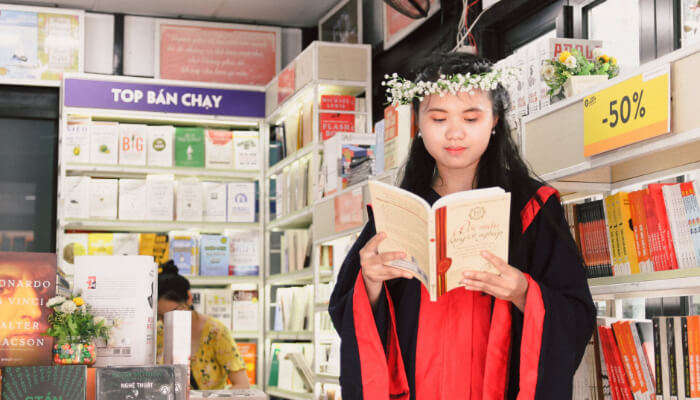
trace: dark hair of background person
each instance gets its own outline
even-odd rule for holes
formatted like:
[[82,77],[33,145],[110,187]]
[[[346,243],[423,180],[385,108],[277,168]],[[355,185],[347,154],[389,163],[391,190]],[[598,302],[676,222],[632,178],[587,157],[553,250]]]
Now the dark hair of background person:
[[172,260],[170,260],[159,266],[158,283],[158,299],[164,299],[174,301],[180,303],[186,303],[189,297],[190,283],[186,278],[179,274],[179,270]]

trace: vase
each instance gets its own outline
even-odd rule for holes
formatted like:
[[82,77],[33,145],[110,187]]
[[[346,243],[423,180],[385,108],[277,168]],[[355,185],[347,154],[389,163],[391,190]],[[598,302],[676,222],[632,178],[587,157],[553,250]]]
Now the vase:
[[95,363],[96,359],[96,351],[94,343],[64,343],[63,345],[55,344],[53,348],[53,360],[55,365],[87,365],[89,366]]
[[582,76],[572,76],[568,78],[563,87],[564,96],[568,98],[580,94],[589,90],[593,87],[600,85],[608,80],[608,75],[584,75]]

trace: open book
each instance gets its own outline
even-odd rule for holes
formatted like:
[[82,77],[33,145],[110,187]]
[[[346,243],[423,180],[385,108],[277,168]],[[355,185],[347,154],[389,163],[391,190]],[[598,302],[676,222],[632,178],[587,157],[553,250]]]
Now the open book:
[[409,271],[426,286],[433,301],[453,288],[460,286],[464,270],[499,272],[479,253],[486,249],[504,260],[508,260],[508,248],[510,205],[510,194],[498,187],[465,191],[444,196],[431,207],[424,199],[406,190],[376,181],[369,181],[369,189],[376,230],[387,234],[387,238],[380,243],[379,252],[403,251],[408,256],[404,259],[392,261],[389,265]]

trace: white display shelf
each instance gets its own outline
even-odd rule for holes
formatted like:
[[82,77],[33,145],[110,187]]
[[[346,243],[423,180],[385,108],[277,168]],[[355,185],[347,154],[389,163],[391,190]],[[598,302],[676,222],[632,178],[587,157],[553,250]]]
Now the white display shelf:
[[323,303],[316,303],[314,307],[316,313],[317,312],[328,312],[329,304],[330,303],[325,302]]
[[235,339],[258,339],[259,337],[259,332],[257,331],[233,331],[231,336]]
[[259,228],[259,223],[227,223],[175,221],[132,221],[85,219],[66,219],[61,222],[61,229],[66,230],[110,231],[137,232],[164,232],[172,230],[193,230],[206,233],[221,233],[226,230],[243,229],[254,229]]
[[339,376],[323,374],[317,374],[315,375],[316,379],[316,382],[326,384],[334,384],[339,385]]
[[58,80],[20,79],[0,79],[0,85],[30,86],[43,87],[53,87],[60,88],[62,81]]
[[72,176],[89,176],[109,178],[144,178],[148,175],[159,174],[171,174],[177,177],[195,177],[205,180],[228,181],[248,181],[257,180],[260,175],[259,171],[214,170],[203,168],[165,167],[143,166],[114,165],[82,164],[68,163],[66,166],[66,174]]
[[303,209],[293,212],[288,215],[272,220],[268,223],[267,229],[271,231],[298,228],[307,227],[311,224],[313,211],[312,207],[305,207]]
[[319,282],[322,283],[327,283],[333,280],[334,275],[333,271],[320,271],[319,274]]
[[343,231],[335,234],[314,240],[314,245],[322,245],[345,237],[351,235],[359,233],[364,229],[365,224],[362,224],[361,226]]
[[260,280],[260,276],[188,276],[187,278],[192,286],[225,286],[235,284],[258,284]]
[[301,149],[300,149],[289,155],[272,166],[269,167],[266,173],[266,178],[270,179],[269,178],[278,174],[284,170],[288,166],[299,160],[311,155],[313,151],[317,149],[317,146],[313,144],[309,144]]
[[313,400],[313,394],[305,392],[304,393],[298,392],[294,392],[276,388],[268,387],[266,391],[267,394],[280,398],[292,400]]
[[318,334],[318,342],[321,343],[334,343],[340,341],[340,337],[338,335],[335,331],[320,331]]
[[306,268],[299,271],[277,274],[269,276],[265,283],[272,285],[285,285],[302,284],[311,283],[313,279],[313,272],[312,268]]
[[202,126],[214,128],[255,128],[260,126],[260,119],[244,117],[230,117],[197,115],[181,114],[162,112],[148,112],[124,110],[113,110],[84,108],[66,107],[64,113],[69,116],[73,115],[90,117],[94,121],[111,121],[123,123],[132,123],[154,125],[162,125],[166,124],[184,126]]
[[642,297],[660,297],[671,296],[700,295],[700,268],[692,268],[644,273],[612,277],[594,278],[588,280],[592,296],[596,300],[611,300],[623,298]]
[[[300,104],[311,102],[314,91],[314,87],[318,84],[320,94],[339,94],[355,96],[365,92],[367,86],[367,82],[361,81],[346,81],[324,80],[312,80],[298,90],[275,109],[266,119],[272,124],[279,125],[284,117],[299,108]],[[335,112],[335,110],[319,110],[319,112]]]
[[313,337],[313,332],[309,331],[268,331],[266,336],[270,339],[275,340],[286,340],[307,341],[311,341]]

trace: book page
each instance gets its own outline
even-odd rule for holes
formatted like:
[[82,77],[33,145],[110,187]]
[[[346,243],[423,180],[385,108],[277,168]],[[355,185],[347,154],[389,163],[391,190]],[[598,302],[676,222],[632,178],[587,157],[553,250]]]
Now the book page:
[[[489,262],[480,255],[480,251],[487,250],[507,261],[508,255],[510,200],[510,193],[505,193],[499,196],[457,204],[450,204],[444,207],[446,211],[444,236],[445,252],[445,257],[451,261],[445,276],[445,292],[459,286],[459,282],[463,279],[462,273],[467,270],[499,273]],[[436,217],[436,231],[438,228],[438,220]],[[436,260],[439,266],[441,260]],[[435,245],[440,246],[439,240]]]
[[430,215],[427,202],[412,193],[380,182],[370,181],[369,185],[372,208],[377,232],[386,232],[387,238],[379,244],[379,253],[398,251],[402,251],[407,254],[407,258],[402,260],[396,260],[388,264],[406,270],[412,273],[429,288],[429,270],[430,266],[429,257],[428,220]]

